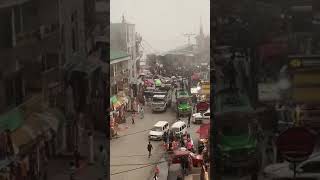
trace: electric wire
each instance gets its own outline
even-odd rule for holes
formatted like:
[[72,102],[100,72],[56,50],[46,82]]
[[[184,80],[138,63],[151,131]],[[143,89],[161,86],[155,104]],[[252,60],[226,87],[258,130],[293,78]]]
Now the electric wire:
[[[147,167],[155,165],[155,164],[160,164],[160,163],[156,163],[154,164],[153,162],[153,164],[149,164],[149,165],[142,166],[135,168],[127,170],[114,173],[110,174],[110,176],[116,175],[119,174],[128,173],[126,172],[134,171],[140,169],[147,168]],[[162,161],[161,163],[162,163],[167,161]]]
[[118,164],[110,165],[110,167],[113,166],[134,166],[145,165],[149,165],[153,164],[151,165],[159,164],[164,162],[168,162],[166,161],[160,161],[156,162],[146,163],[130,164]]
[[[125,155],[111,156],[111,158],[116,158],[129,157],[142,156],[148,156],[148,154],[136,154],[134,155]],[[152,153],[155,154],[166,154],[164,153]]]

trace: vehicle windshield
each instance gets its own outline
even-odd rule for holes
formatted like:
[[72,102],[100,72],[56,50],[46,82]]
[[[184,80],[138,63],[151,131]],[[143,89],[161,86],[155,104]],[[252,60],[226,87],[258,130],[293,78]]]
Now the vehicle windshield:
[[152,131],[161,132],[162,130],[162,128],[160,127],[154,127],[150,130]]
[[165,99],[159,98],[153,98],[153,102],[163,102],[164,100]]
[[188,104],[188,101],[187,100],[184,100],[180,101],[180,104]]

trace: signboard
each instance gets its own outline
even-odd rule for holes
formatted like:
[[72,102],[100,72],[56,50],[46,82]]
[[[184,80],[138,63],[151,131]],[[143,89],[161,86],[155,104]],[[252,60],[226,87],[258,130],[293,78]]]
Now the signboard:
[[199,102],[196,106],[197,110],[200,111],[207,111],[209,108],[209,103],[203,102]]
[[198,89],[196,88],[191,88],[190,92],[191,90],[191,94],[197,94],[198,93]]
[[307,129],[303,127],[294,127],[289,129],[288,129],[281,134],[278,138],[276,142],[276,145],[279,151],[288,161],[293,162],[297,162],[302,161],[308,158],[312,153],[314,149],[315,141],[315,135],[313,134]]
[[276,84],[277,83],[259,83],[258,86],[258,95],[259,101],[265,102],[266,101],[276,101],[280,99],[280,91]]

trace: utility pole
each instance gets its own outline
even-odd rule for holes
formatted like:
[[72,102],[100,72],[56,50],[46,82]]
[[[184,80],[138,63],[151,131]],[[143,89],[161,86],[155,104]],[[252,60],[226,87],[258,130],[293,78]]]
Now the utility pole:
[[183,35],[188,38],[188,45],[190,45],[190,37],[196,35],[192,33],[187,33]]

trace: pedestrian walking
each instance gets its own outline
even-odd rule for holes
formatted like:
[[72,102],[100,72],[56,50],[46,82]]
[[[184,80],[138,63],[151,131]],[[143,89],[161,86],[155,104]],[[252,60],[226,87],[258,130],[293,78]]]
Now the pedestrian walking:
[[152,157],[151,156],[151,151],[153,148],[153,147],[150,141],[149,142],[147,148],[147,149],[149,153],[148,158]]
[[153,177],[153,180],[157,180],[158,178],[156,174],[156,172]]
[[70,165],[69,172],[70,170],[70,177],[69,175],[70,179],[71,180],[75,180],[75,179],[74,175],[75,177],[75,172],[76,168],[74,162],[71,161],[69,165]]
[[155,176],[158,177],[159,177],[160,171],[159,167],[156,165],[155,170]]
[[144,117],[144,110],[142,105],[140,108],[140,119],[143,119]]
[[191,127],[191,121],[190,123],[191,119],[191,113],[188,118],[188,122],[187,127]]
[[181,137],[180,142],[181,147],[185,147],[184,139],[182,138]]
[[135,124],[134,113],[133,111],[131,118],[132,116],[132,124]]
[[166,131],[165,133],[164,131],[163,138],[164,145],[166,145],[167,137],[168,136]]

